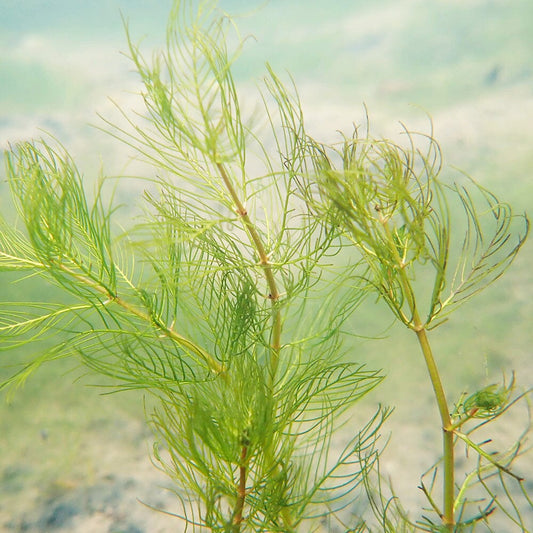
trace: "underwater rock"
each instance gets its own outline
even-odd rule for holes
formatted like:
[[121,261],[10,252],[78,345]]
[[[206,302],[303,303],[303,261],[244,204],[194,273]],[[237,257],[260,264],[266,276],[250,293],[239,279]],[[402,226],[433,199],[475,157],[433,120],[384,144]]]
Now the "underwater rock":
[[68,525],[76,515],[80,514],[80,508],[75,502],[61,502],[50,509],[46,510],[41,516],[36,525],[37,528],[42,528],[41,531],[48,531],[52,529],[59,529]]

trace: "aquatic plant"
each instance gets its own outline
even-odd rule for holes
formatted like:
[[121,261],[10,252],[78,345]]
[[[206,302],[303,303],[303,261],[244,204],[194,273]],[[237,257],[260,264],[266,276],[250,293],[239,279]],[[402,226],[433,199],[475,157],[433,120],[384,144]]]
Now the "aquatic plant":
[[[107,179],[99,178],[95,194],[89,195],[74,161],[56,140],[20,143],[6,154],[8,178],[18,219],[0,219],[0,270],[20,272],[20,283],[33,276],[64,291],[65,299],[55,302],[16,302],[0,307],[0,332],[4,349],[25,346],[32,357],[1,386],[16,389],[45,362],[76,356],[96,375],[112,378],[112,390],[138,389],[151,396],[155,408],[147,415],[157,437],[152,456],[174,481],[180,516],[189,527],[217,531],[306,531],[333,528],[335,520],[349,531],[366,531],[375,526],[364,511],[367,504],[384,530],[454,531],[486,519],[498,504],[519,524],[521,510],[493,501],[477,516],[466,515],[468,485],[498,472],[504,487],[508,475],[522,487],[522,480],[509,466],[520,450],[521,439],[506,455],[495,455],[471,436],[478,426],[498,418],[516,402],[513,385],[491,386],[460,400],[453,411],[448,406],[426,331],[444,321],[453,309],[502,274],[522,245],[528,227],[513,241],[511,210],[478,185],[443,185],[438,179],[438,146],[430,135],[425,155],[416,148],[412,134],[408,148],[357,133],[337,146],[325,146],[307,135],[298,96],[268,66],[261,97],[263,121],[257,120],[257,108],[247,113],[231,72],[240,48],[230,52],[227,43],[235,38],[233,22],[207,0],[194,9],[192,3],[176,1],[170,17],[165,48],[148,61],[128,33],[129,52],[143,83],[144,114],[123,111],[121,124],[104,119],[104,130],[129,145],[156,169],[156,176],[146,177],[142,220],[124,230],[116,220],[118,208],[107,196]],[[424,518],[414,525],[399,505],[389,505],[384,489],[376,491],[372,482],[378,467],[380,430],[390,411],[381,407],[366,421],[353,416],[353,405],[381,382],[381,374],[355,362],[358,354],[344,353],[343,340],[347,317],[374,291],[385,301],[397,318],[417,335],[439,407],[444,435],[444,489],[442,510],[431,493],[435,483],[421,485],[438,519]],[[451,227],[448,204],[450,194],[460,199],[468,226],[453,275],[449,276]],[[454,453],[458,438],[480,458],[472,476],[456,489]],[[415,282],[415,268],[430,268],[434,276],[425,314]],[[335,437],[349,415],[349,439],[340,446]],[[472,429],[464,429],[475,420],[483,421]],[[491,220],[492,229],[485,230],[484,218]]]
[[[515,522],[525,531],[524,523],[505,482],[517,482],[519,492],[524,492],[523,478],[511,471],[510,465],[523,446],[523,435],[508,451],[487,450],[490,439],[476,445],[471,435],[497,418],[524,394],[511,399],[514,389],[514,377],[509,386],[494,384],[458,401],[453,409],[448,401],[429,338],[429,331],[445,323],[456,308],[484,289],[503,274],[523,245],[529,229],[528,217],[514,215],[510,206],[466,176],[452,184],[440,180],[441,165],[440,148],[432,135],[417,135],[405,130],[406,147],[356,131],[335,148],[306,143],[316,160],[314,176],[305,182],[303,194],[318,216],[333,228],[341,229],[356,258],[362,259],[367,268],[360,276],[378,297],[386,303],[396,320],[411,330],[418,341],[438,408],[443,436],[442,468],[443,472],[442,506],[432,497],[438,466],[432,469],[430,487],[422,478],[421,487],[437,520],[424,516],[415,526],[424,531],[459,531],[483,521],[500,505],[504,509],[503,498],[495,496],[484,480],[498,473]],[[473,453],[479,458],[476,467],[457,488],[455,455],[458,442],[466,445],[466,455]],[[470,501],[465,495],[474,478],[485,487],[489,495],[487,506],[480,508],[480,500]],[[467,510],[470,505],[478,509],[474,516]]]
[[[84,188],[83,178],[71,157],[55,142],[48,140],[18,144],[7,155],[7,171],[19,222],[2,221],[0,268],[56,285],[68,293],[64,301],[3,306],[1,330],[3,346],[23,346],[36,355],[2,386],[20,386],[42,363],[74,355],[95,372],[114,379],[115,389],[141,389],[155,398],[155,410],[148,416],[158,438],[152,455],[176,482],[176,494],[182,505],[181,514],[187,523],[217,531],[294,531],[304,520],[314,521],[349,503],[377,455],[378,430],[388,411],[380,409],[356,431],[335,457],[331,442],[334,427],[342,422],[342,414],[382,380],[380,373],[341,359],[340,332],[344,318],[360,297],[345,299],[338,275],[323,270],[339,250],[335,232],[329,232],[313,217],[297,193],[294,176],[285,166],[285,153],[291,153],[292,141],[280,125],[277,103],[264,101],[271,127],[267,142],[243,118],[225,41],[231,21],[215,14],[213,5],[204,3],[196,14],[188,4],[177,3],[170,17],[167,48],[148,65],[130,38],[130,55],[142,78],[147,114],[129,130],[114,128],[109,132],[130,143],[162,172],[161,177],[147,179],[144,221],[123,232],[114,221],[117,209],[106,197],[106,179],[100,179],[92,201]],[[56,344],[39,354],[40,340],[55,338]]]

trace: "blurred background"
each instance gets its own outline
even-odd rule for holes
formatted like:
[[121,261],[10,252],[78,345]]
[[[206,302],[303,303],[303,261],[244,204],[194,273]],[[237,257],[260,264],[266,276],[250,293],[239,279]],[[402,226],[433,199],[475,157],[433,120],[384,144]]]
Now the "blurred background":
[[[339,141],[338,129],[350,133],[353,125],[364,123],[367,108],[373,135],[396,137],[404,124],[410,129],[429,133],[431,116],[435,137],[442,146],[446,178],[463,171],[513,205],[517,212],[530,211],[533,197],[533,3],[529,0],[403,0],[271,1],[220,0],[220,8],[234,16],[243,37],[249,35],[234,73],[245,98],[254,104],[267,60],[280,75],[291,74],[300,93],[309,132],[320,141]],[[152,511],[137,500],[172,511],[172,495],[162,489],[167,480],[153,468],[148,458],[151,435],[144,422],[142,399],[132,394],[101,396],[72,361],[44,366],[13,399],[0,398],[0,531],[176,532],[176,519]],[[114,116],[113,100],[127,110],[136,107],[140,81],[127,57],[123,19],[127,21],[134,41],[142,39],[145,50],[163,43],[170,0],[0,0],[0,147],[48,133],[58,138],[74,156],[89,183],[102,169],[110,174],[132,173],[131,151],[93,126],[104,125],[97,115]],[[434,349],[451,402],[461,394],[501,380],[515,370],[518,387],[532,387],[533,305],[533,242],[528,242],[505,277],[451,316],[450,322],[432,334]],[[407,507],[418,504],[418,475],[432,464],[440,444],[437,413],[418,349],[408,332],[399,327],[385,328],[390,322],[387,311],[371,304],[350,321],[354,333],[387,335],[383,343],[354,339],[348,348],[354,359],[386,371],[388,378],[361,409],[367,415],[378,402],[397,406],[383,434],[393,433],[381,464]],[[25,294],[3,277],[0,300],[18,299],[30,301],[36,294]],[[527,414],[520,411],[500,429],[505,437],[527,424]],[[20,354],[0,351],[0,378],[7,376]],[[10,211],[3,164],[0,168],[0,209]],[[522,464],[525,473],[533,471],[531,458]]]

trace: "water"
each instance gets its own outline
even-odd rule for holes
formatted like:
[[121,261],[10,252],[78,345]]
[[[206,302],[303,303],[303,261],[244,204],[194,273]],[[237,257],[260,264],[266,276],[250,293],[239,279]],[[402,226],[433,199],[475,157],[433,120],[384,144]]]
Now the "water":
[[[323,140],[338,139],[336,129],[350,131],[352,122],[362,122],[366,103],[375,134],[398,135],[400,119],[415,129],[428,130],[426,112],[432,115],[436,135],[442,142],[447,162],[458,165],[512,201],[521,211],[530,207],[533,190],[531,178],[533,134],[533,74],[531,21],[533,17],[533,3],[529,0],[471,0],[465,1],[379,0],[374,2],[339,0],[335,2],[299,0],[272,0],[264,4],[245,0],[220,1],[221,8],[235,15],[242,36],[253,35],[246,43],[235,73],[247,98],[256,99],[255,86],[264,74],[266,60],[283,76],[289,70],[299,88],[310,131]],[[134,40],[144,38],[147,50],[161,42],[171,0],[51,0],[0,0],[0,148],[11,142],[52,132],[72,151],[89,176],[103,163],[115,172],[126,166],[130,153],[88,124],[101,124],[96,113],[113,114],[110,98],[127,107],[133,104],[140,84],[129,60],[119,52],[127,50],[120,11],[127,18]],[[441,361],[451,389],[457,394],[471,383],[500,378],[502,368],[515,367],[524,386],[532,383],[530,351],[533,339],[530,323],[533,312],[532,245],[528,244],[509,276],[479,300],[481,306],[463,309],[447,330],[434,333],[439,352],[454,355]],[[386,401],[401,403],[390,423],[401,421],[400,439],[392,441],[386,467],[405,481],[408,501],[415,499],[419,464],[410,464],[401,471],[402,445],[417,446],[428,437],[420,427],[420,420],[432,420],[432,402],[414,345],[404,332],[393,331],[388,348],[363,342],[355,353],[372,367],[386,367],[391,374],[385,391]],[[34,414],[29,403],[26,426],[10,431],[10,444],[37,455],[42,448],[21,446],[28,434],[39,434],[42,425],[50,423],[46,411]],[[91,428],[73,425],[69,432],[91,432]],[[408,393],[415,390],[419,401],[415,407]],[[54,458],[50,472],[64,466]],[[404,391],[408,400],[398,400],[394,393]],[[55,392],[53,385],[42,386],[49,396]],[[89,405],[101,405],[93,397]],[[0,204],[6,204],[3,189]],[[24,461],[17,455],[11,462]],[[22,392],[18,405],[25,402]]]
[[[348,0],[331,2],[291,0],[249,3],[242,0],[220,1],[221,8],[236,16],[242,35],[253,35],[256,39],[248,41],[236,70],[241,80],[258,80],[264,72],[264,62],[268,60],[277,71],[290,71],[303,91],[310,109],[331,116],[329,122],[349,112],[342,125],[361,119],[363,103],[384,122],[416,115],[408,105],[420,106],[432,115],[442,110],[448,111],[464,101],[479,102],[484,96],[531,80],[533,69],[530,52],[533,43],[529,26],[533,9],[529,0],[517,0],[511,4],[499,1],[431,2],[412,0],[367,2]],[[148,35],[147,43],[156,43],[164,28],[170,1],[150,1],[102,0],[91,2],[56,0],[51,2],[3,0],[0,10],[0,44],[1,48],[0,87],[1,140],[3,145],[11,132],[5,126],[6,120],[14,128],[24,116],[42,114],[50,121],[64,121],[63,112],[91,115],[105,97],[127,89],[132,80],[131,66],[117,51],[126,49],[120,12],[128,20],[134,40]],[[42,124],[53,129],[53,123]]]
[[[531,91],[533,64],[530,52],[533,42],[529,26],[533,11],[530,0],[516,0],[511,3],[495,0],[456,2],[411,0],[366,2],[349,0],[307,2],[303,0],[275,0],[253,3],[242,0],[220,1],[220,8],[234,15],[243,37],[250,36],[234,69],[241,85],[252,90],[251,101],[258,101],[254,86],[261,83],[267,60],[281,76],[290,71],[300,91],[309,130],[321,140],[338,140],[337,130],[351,131],[352,124],[364,122],[366,104],[376,135],[398,135],[401,120],[415,129],[429,130],[426,114],[433,116],[436,134],[443,142],[446,153],[453,153],[452,162],[469,172],[475,169],[494,182],[501,181],[497,174],[506,169],[511,145],[514,152],[512,167],[523,173],[529,166]],[[142,40],[147,49],[161,43],[171,0],[157,1],[99,0],[91,2],[56,0],[50,2],[2,0],[0,10],[0,147],[16,140],[40,135],[40,128],[57,135],[76,155],[91,166],[99,163],[96,152],[113,159],[108,142],[94,135],[87,123],[100,124],[95,113],[111,114],[110,98],[128,106],[139,87],[131,62],[121,53],[127,50],[121,13],[127,19],[134,42]],[[523,185],[517,185],[516,200],[524,199]],[[483,155],[489,151],[494,154],[490,161]]]

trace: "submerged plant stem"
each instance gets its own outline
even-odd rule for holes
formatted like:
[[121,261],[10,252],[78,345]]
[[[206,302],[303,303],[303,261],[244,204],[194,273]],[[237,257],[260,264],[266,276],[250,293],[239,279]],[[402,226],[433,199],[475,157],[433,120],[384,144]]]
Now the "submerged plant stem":
[[270,299],[272,308],[272,332],[270,344],[271,351],[270,368],[270,373],[271,383],[274,383],[279,361],[279,355],[281,347],[281,328],[282,330],[281,315],[278,303],[280,295],[269,258],[262,240],[245,207],[238,195],[223,164],[217,161],[216,165],[222,179],[235,205],[236,211],[240,217],[247,232],[257,252],[259,260],[259,264],[263,271],[267,284],[269,292],[268,297]]
[[[244,227],[258,255],[259,264],[262,269],[269,291],[268,297],[271,301],[272,315],[272,320],[270,344],[270,358],[269,373],[271,390],[273,389],[278,368],[281,345],[281,335],[282,327],[281,314],[278,303],[280,295],[269,258],[260,235],[250,218],[246,208],[241,201],[223,164],[217,161],[216,165],[222,179],[235,205],[236,212],[241,219]],[[246,466],[244,466],[244,459],[247,453],[247,449],[244,445],[242,452],[238,493],[238,499],[235,510],[235,517],[234,524],[236,533],[240,532],[240,528],[246,493]],[[289,512],[285,509],[282,517],[287,527],[292,521]]]
[[454,431],[447,400],[438,369],[432,351],[425,326],[421,319],[417,309],[413,288],[405,270],[406,266],[398,251],[388,225],[388,219],[382,218],[382,223],[389,242],[390,249],[393,255],[399,275],[399,279],[411,313],[411,320],[408,327],[415,332],[422,351],[436,400],[441,420],[443,435],[443,462],[444,466],[443,487],[443,510],[441,518],[446,529],[450,531],[454,530],[455,523],[454,512],[454,480],[455,476],[454,467]]
[[240,526],[243,520],[243,512],[246,495],[246,483],[248,467],[246,461],[247,459],[248,447],[244,444],[241,451],[241,462],[239,468],[239,478],[237,499],[234,512],[233,529],[234,533],[240,533]]
[[109,301],[121,307],[125,310],[139,318],[154,325],[160,330],[162,334],[190,351],[201,358],[207,365],[210,370],[219,375],[225,376],[224,370],[223,366],[208,353],[189,339],[181,335],[154,318],[144,311],[136,307],[113,293],[107,288],[96,281],[76,272],[62,264],[57,264],[58,268],[64,272],[95,291],[105,296]]
[[[434,359],[425,328],[420,324],[417,329],[416,325],[414,330],[417,336],[424,357],[436,399],[442,423],[443,437],[443,456],[444,470],[443,491],[444,507],[442,519],[446,528],[453,532],[455,522],[454,515],[454,433],[448,407],[448,405],[436,363]],[[420,322],[417,313],[415,312],[414,320]]]

